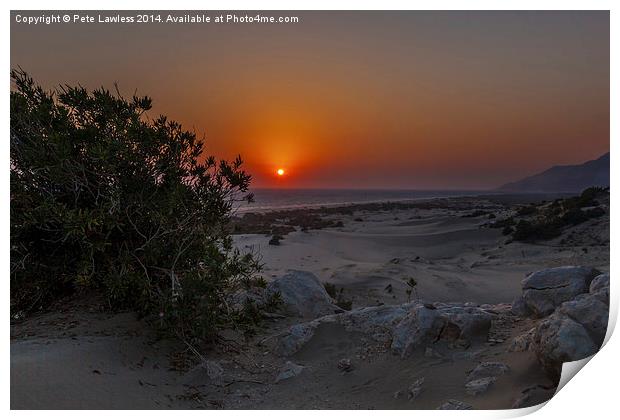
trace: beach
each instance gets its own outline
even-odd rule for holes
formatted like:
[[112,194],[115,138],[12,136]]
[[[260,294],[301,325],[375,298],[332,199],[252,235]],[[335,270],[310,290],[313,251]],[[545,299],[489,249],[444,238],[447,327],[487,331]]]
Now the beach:
[[[226,330],[217,344],[197,352],[177,342],[159,337],[155,327],[131,313],[114,314],[101,312],[96,298],[79,304],[66,301],[47,312],[11,323],[11,408],[331,408],[434,409],[451,398],[480,409],[509,408],[526,395],[528,406],[547,400],[553,394],[556,384],[541,368],[532,352],[514,350],[514,340],[536,325],[533,319],[513,315],[507,307],[522,294],[522,280],[530,273],[552,267],[585,266],[609,272],[609,229],[608,194],[606,215],[565,229],[556,239],[528,242],[513,241],[492,223],[508,218],[534,198],[503,195],[431,199],[407,203],[378,203],[245,214],[235,220],[234,244],[239,250],[260,256],[263,276],[269,283],[294,270],[309,272],[322,284],[332,284],[342,301],[350,303],[340,318],[363,308],[390,308],[417,302],[439,308],[454,301],[471,308],[481,307],[497,315],[487,335],[464,344],[459,341],[418,348],[405,357],[393,353],[388,345],[338,321],[313,324],[313,334],[298,351],[287,355],[277,350],[282,334],[296,324],[312,321],[312,317],[265,314],[264,326],[250,335]],[[499,376],[484,395],[473,395],[463,386],[473,368],[485,362],[509,365],[510,373]],[[423,392],[411,399],[410,385],[417,378],[423,378]],[[287,366],[299,366],[290,377],[285,373]]]

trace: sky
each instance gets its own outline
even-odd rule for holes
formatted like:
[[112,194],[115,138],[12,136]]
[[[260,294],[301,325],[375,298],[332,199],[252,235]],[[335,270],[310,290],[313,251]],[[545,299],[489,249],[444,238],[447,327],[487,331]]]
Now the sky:
[[11,35],[11,66],[23,68],[48,90],[62,84],[79,84],[90,88],[119,86],[122,93],[152,96],[155,105],[149,116],[168,115],[206,139],[206,154],[230,160],[240,153],[256,187],[307,188],[484,189],[501,185],[559,164],[574,164],[596,158],[609,150],[609,13],[605,11],[463,12],[260,12],[264,15],[299,16],[299,24],[71,24],[28,25],[16,22],[15,15],[38,16],[42,12],[12,12]]

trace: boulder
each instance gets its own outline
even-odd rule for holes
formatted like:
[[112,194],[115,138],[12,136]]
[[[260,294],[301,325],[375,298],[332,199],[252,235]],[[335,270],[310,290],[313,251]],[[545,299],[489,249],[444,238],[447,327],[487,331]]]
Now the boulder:
[[545,370],[555,379],[559,379],[561,372],[562,364],[566,362],[579,360],[592,355],[598,350],[598,346],[594,343],[584,326],[568,317],[560,315],[558,316],[554,315],[546,319],[538,325],[534,339],[533,347],[539,361]]
[[289,329],[279,336],[278,344],[276,350],[281,355],[292,355],[303,347],[313,336],[319,325],[327,323],[337,323],[341,325],[348,331],[365,333],[377,341],[389,343],[392,336],[392,331],[396,324],[407,314],[409,309],[413,304],[387,305],[363,308],[332,315],[328,315],[305,323],[293,325]]
[[609,275],[599,275],[588,284],[586,293],[580,294],[571,299],[564,302],[548,317],[537,325],[530,346],[535,352],[539,361],[552,377],[559,378],[563,362],[576,361],[590,356],[596,353],[603,343],[608,324],[609,308],[608,300],[609,280]]
[[522,296],[520,296],[514,300],[511,306],[511,313],[516,316],[521,317],[525,317],[530,316],[531,312],[525,300]]
[[446,342],[452,345],[459,345],[466,348],[471,341],[477,337],[486,339],[492,321],[495,315],[481,308],[456,304],[436,304],[431,306],[422,304],[418,304],[394,327],[391,347],[393,351],[404,357],[408,356],[414,350],[422,346],[440,341]]
[[510,367],[504,363],[498,362],[482,362],[470,372],[467,378],[468,382],[487,377],[496,377],[504,374],[510,372]]
[[585,294],[579,296],[574,300],[563,303],[557,311],[558,315],[564,315],[577,322],[584,327],[598,348],[602,345],[606,332],[608,323],[609,307],[593,294]]
[[571,300],[580,294],[588,292],[592,280],[600,273],[595,269],[587,267],[569,266],[565,266],[537,271],[527,276],[522,282],[523,297],[523,302],[527,311],[539,318],[550,315],[563,302]]
[[609,289],[610,285],[610,277],[608,273],[604,274],[599,275],[593,279],[590,285],[589,292],[591,293],[595,293],[605,288]]
[[594,295],[599,300],[609,306],[609,299],[610,281],[609,274],[601,274],[595,278],[592,282],[590,286],[590,293]]
[[306,318],[314,318],[329,314],[333,314],[339,310],[318,279],[312,273],[304,271],[291,271],[276,279],[267,286],[266,295],[271,296],[277,293],[281,296],[282,302],[282,312],[288,315]]
[[348,331],[361,333],[369,336],[379,342],[389,344],[394,352],[404,357],[416,349],[438,341],[462,345],[477,337],[485,339],[495,315],[478,307],[464,306],[460,304],[436,304],[408,303],[401,305],[387,305],[357,309],[343,313],[325,316],[308,322],[292,326],[279,337],[277,352],[284,355],[291,355],[303,347],[313,336],[318,326],[324,323],[338,323]]

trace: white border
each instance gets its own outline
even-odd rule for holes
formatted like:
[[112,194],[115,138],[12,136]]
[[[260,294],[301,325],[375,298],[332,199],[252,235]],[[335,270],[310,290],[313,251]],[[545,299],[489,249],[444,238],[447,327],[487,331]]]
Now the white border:
[[[374,2],[368,1],[302,0],[293,4],[280,0],[239,0],[208,2],[180,0],[169,2],[160,0],[144,1],[115,0],[86,3],[82,0],[38,1],[23,0],[2,4],[6,11],[3,15],[1,44],[3,49],[2,59],[7,83],[10,66],[10,9],[23,10],[53,9],[58,10],[164,10],[168,9],[181,10],[342,10],[352,9],[365,10],[579,10],[610,10],[611,28],[611,116],[617,115],[619,88],[614,72],[618,70],[618,19],[615,13],[620,9],[615,1],[558,1],[548,0],[496,1],[484,0],[418,1],[386,0]],[[560,418],[564,419],[609,418],[616,412],[618,365],[616,354],[620,354],[620,345],[617,337],[612,336],[600,353],[543,408],[533,413],[530,418]],[[137,415],[147,415],[159,419],[168,419],[171,414],[197,418],[212,415],[222,419],[232,419],[238,416],[251,416],[253,420],[289,419],[292,415],[301,420],[312,418],[316,414],[305,411],[290,412],[284,411],[255,411],[251,412],[227,411],[216,412],[190,411],[176,414],[160,411],[137,414],[127,410],[112,414],[124,418]],[[8,140],[9,120],[9,95],[5,94],[2,106],[2,123],[5,142],[0,152],[7,169],[3,174],[0,193],[7,198],[2,203],[2,212],[4,216],[2,249],[5,257],[2,261],[2,272],[9,274],[9,144]],[[532,410],[522,410],[455,412],[433,411],[383,411],[377,415],[410,420],[414,416],[418,418],[503,418],[519,416]],[[1,392],[3,404],[7,411],[10,406],[10,367],[9,344],[8,339],[2,349],[2,356],[5,366]],[[14,411],[10,415],[22,418],[45,416],[50,419],[69,419],[81,417],[85,414],[77,411],[62,412],[58,411],[35,412]],[[320,414],[334,419],[353,416],[361,420],[374,420],[377,414],[369,411],[335,412],[331,411]],[[4,337],[9,337],[9,282],[7,278],[4,283],[4,298],[2,302],[6,319],[3,326]],[[611,199],[611,236],[616,238],[618,213],[617,201],[613,193]],[[612,282],[611,323],[616,323],[618,305],[617,280]],[[610,150],[614,148],[618,133],[616,121],[611,118]],[[614,166],[616,150],[612,150],[611,184],[616,186],[619,172]],[[618,252],[616,247],[611,246],[611,274],[614,279]],[[112,413],[106,412],[91,412],[87,415],[94,419],[104,419]]]

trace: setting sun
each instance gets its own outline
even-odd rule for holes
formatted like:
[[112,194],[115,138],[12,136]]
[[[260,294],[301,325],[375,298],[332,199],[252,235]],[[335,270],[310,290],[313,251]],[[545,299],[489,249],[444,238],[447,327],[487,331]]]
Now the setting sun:
[[284,169],[280,168],[276,170],[276,172],[278,176],[283,176],[285,173]]

